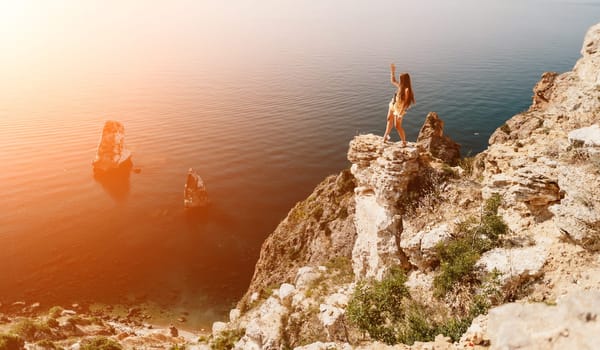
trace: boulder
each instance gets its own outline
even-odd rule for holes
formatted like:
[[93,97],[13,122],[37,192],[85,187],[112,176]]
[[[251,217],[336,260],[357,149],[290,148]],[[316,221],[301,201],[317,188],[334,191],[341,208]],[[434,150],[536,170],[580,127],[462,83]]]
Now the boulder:
[[436,250],[436,246],[441,243],[446,241],[451,238],[451,231],[448,224],[442,224],[432,229],[420,231],[416,233],[406,229],[403,232],[400,241],[400,246],[412,265],[416,266],[420,271],[427,271],[432,269],[438,260]]
[[499,278],[502,285],[510,282],[519,284],[527,279],[539,276],[544,265],[548,257],[548,248],[543,244],[539,244],[534,246],[515,248],[496,248],[484,253],[479,260],[476,265],[489,273],[498,272],[501,274]]
[[600,250],[600,178],[593,169],[587,168],[591,165],[584,164],[580,165],[575,165],[561,166],[559,170],[558,183],[564,194],[564,198],[557,204],[550,207],[549,209],[554,215],[554,222],[561,232],[580,244],[585,248],[591,250],[596,251]]
[[212,333],[213,337],[217,337],[218,335],[226,330],[228,325],[224,322],[217,321],[212,324]]
[[204,182],[194,169],[190,168],[188,171],[186,182],[184,188],[184,208],[191,208],[204,207],[210,203]]
[[600,126],[596,124],[590,126],[574,130],[568,133],[568,139],[573,147],[600,147]]
[[291,284],[287,283],[283,283],[280,287],[278,291],[278,295],[282,304],[286,305],[290,305],[291,304],[291,300],[296,290],[295,286]]
[[131,153],[125,146],[124,140],[125,136],[124,126],[120,122],[114,121],[107,121],[104,126],[99,145],[98,145],[96,157],[92,164],[95,173],[106,173],[121,169],[130,169],[132,165],[131,158]]
[[540,160],[534,163],[529,163],[517,164],[514,162],[510,165],[517,168],[511,171],[488,176],[483,182],[484,186],[482,191],[485,198],[489,197],[493,194],[500,194],[504,201],[505,206],[521,212],[525,216],[532,214],[542,217],[547,211],[549,206],[560,201],[562,194],[558,183],[557,168],[555,162]]
[[600,324],[598,315],[600,314],[600,292],[595,291],[573,293],[558,300],[557,307],[541,303],[524,304],[518,303],[511,303],[494,308],[489,312],[487,330],[491,344],[491,349],[520,349],[525,350],[550,349],[597,349],[598,343],[597,335],[600,334]]
[[256,349],[278,349],[281,345],[281,333],[283,325],[281,320],[289,314],[289,310],[281,304],[277,297],[271,296],[265,302],[261,304],[259,308],[247,316],[248,318],[245,335],[235,344],[233,349],[237,350]]
[[426,117],[425,122],[420,131],[417,140],[417,145],[419,145],[430,152],[433,156],[449,164],[454,165],[460,158],[460,145],[447,136],[443,135],[444,122],[439,117],[436,112],[430,112]]

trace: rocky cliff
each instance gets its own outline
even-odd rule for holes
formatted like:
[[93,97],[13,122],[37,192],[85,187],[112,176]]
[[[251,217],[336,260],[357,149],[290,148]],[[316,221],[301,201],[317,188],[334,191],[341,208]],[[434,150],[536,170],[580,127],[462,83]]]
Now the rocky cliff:
[[459,146],[443,133],[443,121],[431,112],[415,144],[384,144],[381,136],[359,135],[350,142],[348,156],[351,168],[322,182],[308,199],[296,205],[264,244],[248,293],[231,313],[229,322],[214,323],[211,343],[228,342],[234,349],[355,349],[420,348],[453,349],[468,347],[503,349],[594,349],[600,296],[600,272],[600,24],[590,28],[585,38],[580,59],[572,70],[563,74],[545,73],[535,89],[531,108],[511,118],[491,136],[489,148],[474,158],[459,159]]

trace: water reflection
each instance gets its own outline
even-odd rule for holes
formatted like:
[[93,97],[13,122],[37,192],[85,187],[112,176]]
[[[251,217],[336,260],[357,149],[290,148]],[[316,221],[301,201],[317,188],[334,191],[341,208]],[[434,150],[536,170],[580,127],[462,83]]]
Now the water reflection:
[[230,226],[234,221],[230,214],[217,205],[215,204],[210,204],[204,207],[188,208],[184,211],[185,220],[189,229],[203,227],[209,224],[212,224],[217,226],[226,227]]
[[126,200],[130,192],[130,183],[131,165],[108,173],[102,173],[94,172],[94,178],[96,182],[100,183],[106,192],[115,202],[122,203]]

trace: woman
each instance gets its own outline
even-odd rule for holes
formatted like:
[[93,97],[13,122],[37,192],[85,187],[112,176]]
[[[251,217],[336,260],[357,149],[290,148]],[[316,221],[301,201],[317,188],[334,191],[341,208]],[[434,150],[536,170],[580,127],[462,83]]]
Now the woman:
[[402,120],[408,108],[415,103],[414,95],[411,84],[409,73],[401,73],[399,76],[400,83],[397,82],[395,76],[395,66],[392,62],[391,67],[391,83],[397,87],[397,91],[394,95],[389,105],[387,120],[387,125],[384,137],[383,136],[384,142],[389,140],[389,136],[392,126],[395,126],[402,141],[402,146],[406,146],[406,139],[404,130],[402,127]]

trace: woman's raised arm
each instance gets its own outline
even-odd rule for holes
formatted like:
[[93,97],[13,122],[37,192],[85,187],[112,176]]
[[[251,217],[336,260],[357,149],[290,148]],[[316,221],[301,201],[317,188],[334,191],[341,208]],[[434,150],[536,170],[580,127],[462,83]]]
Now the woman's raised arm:
[[390,66],[391,72],[391,83],[398,88],[400,88],[400,86],[398,82],[396,81],[395,74],[395,66],[393,62]]

